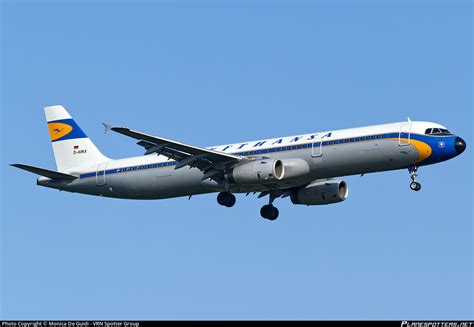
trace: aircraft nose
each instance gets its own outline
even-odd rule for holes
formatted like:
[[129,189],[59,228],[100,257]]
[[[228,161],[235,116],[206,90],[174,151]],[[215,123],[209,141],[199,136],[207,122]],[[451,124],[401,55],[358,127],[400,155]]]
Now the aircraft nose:
[[455,149],[458,155],[462,153],[466,148],[466,143],[462,138],[458,137],[455,140]]

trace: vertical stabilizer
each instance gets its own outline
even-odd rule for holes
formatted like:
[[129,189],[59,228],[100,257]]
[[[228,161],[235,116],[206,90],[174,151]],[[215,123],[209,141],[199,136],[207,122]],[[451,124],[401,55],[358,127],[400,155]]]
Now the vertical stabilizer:
[[102,154],[72,118],[63,106],[58,105],[54,106],[49,106],[44,108],[57,168],[58,172],[69,172],[77,168],[90,166],[111,160]]

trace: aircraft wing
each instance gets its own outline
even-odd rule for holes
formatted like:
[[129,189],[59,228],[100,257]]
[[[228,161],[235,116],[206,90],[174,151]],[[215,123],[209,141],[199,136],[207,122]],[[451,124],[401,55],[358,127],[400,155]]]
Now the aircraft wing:
[[116,132],[133,138],[139,140],[138,144],[146,149],[145,155],[153,153],[165,156],[178,162],[175,168],[176,170],[185,166],[195,167],[204,172],[203,180],[209,178],[219,181],[223,179],[223,171],[244,158],[241,157],[200,147],[189,145],[179,142],[135,131],[125,127],[109,127],[105,127]]

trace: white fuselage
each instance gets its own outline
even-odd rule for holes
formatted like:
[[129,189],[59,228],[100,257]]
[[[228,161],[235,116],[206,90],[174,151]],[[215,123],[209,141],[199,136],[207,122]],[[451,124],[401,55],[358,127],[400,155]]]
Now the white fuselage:
[[454,156],[451,146],[455,136],[443,136],[443,149],[435,147],[441,137],[425,135],[425,129],[432,127],[445,128],[438,124],[426,122],[401,122],[396,123],[291,136],[257,141],[252,141],[211,147],[208,149],[249,158],[280,159],[298,158],[308,162],[310,169],[309,173],[303,177],[269,183],[260,183],[242,185],[217,182],[211,179],[202,180],[203,172],[196,168],[184,167],[180,169],[175,169],[177,162],[156,154],[117,160],[112,160],[90,166],[77,167],[66,172],[80,177],[72,181],[57,181],[46,178],[40,178],[37,183],[44,186],[75,192],[110,197],[137,199],[157,199],[192,195],[227,190],[237,193],[241,192],[268,191],[275,189],[288,189],[306,185],[316,180],[358,174],[406,168],[416,165],[430,164],[449,159]]

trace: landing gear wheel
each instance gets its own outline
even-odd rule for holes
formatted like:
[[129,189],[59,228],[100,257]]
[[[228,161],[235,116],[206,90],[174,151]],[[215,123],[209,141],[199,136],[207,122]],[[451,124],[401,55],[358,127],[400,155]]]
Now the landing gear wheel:
[[279,215],[279,211],[276,207],[272,206],[272,214],[270,218],[268,219],[272,220],[272,221],[277,219]]
[[279,210],[275,207],[272,205],[265,205],[261,208],[260,212],[262,217],[269,220],[273,220],[272,221],[278,218],[279,214]]
[[236,198],[233,194],[226,192],[220,192],[217,197],[217,202],[221,205],[226,207],[230,207],[234,206],[236,202]]
[[419,191],[421,188],[421,184],[417,182],[411,182],[410,185],[410,189],[415,191]]
[[418,168],[417,166],[413,166],[408,169],[409,171],[410,177],[412,181],[410,184],[410,189],[415,191],[419,191],[421,188],[421,184],[417,182],[416,183],[416,178],[418,175],[417,170],[418,172]]

